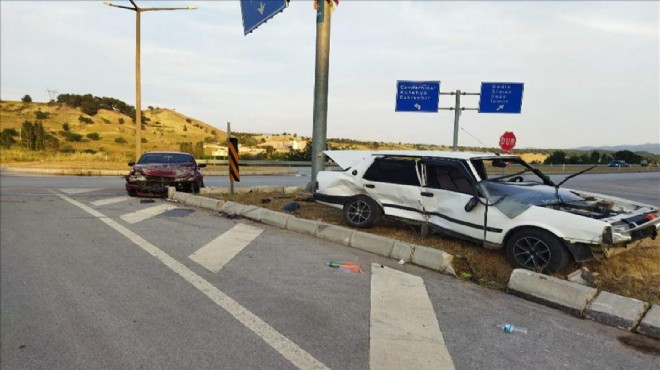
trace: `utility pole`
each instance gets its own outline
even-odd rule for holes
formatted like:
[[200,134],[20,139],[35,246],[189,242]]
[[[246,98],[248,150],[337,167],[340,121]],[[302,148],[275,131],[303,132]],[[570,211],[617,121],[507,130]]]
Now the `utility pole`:
[[141,72],[140,57],[141,53],[140,48],[141,43],[140,38],[141,31],[140,28],[140,13],[147,11],[178,10],[193,10],[198,8],[196,6],[178,7],[162,7],[142,8],[138,7],[134,0],[129,0],[132,5],[132,7],[118,5],[113,4],[109,1],[104,1],[104,4],[113,7],[125,9],[133,11],[136,13],[136,56],[135,60],[136,78],[136,115],[135,119],[136,129],[136,162],[138,161],[142,153],[142,138],[141,132],[142,128],[141,115]]

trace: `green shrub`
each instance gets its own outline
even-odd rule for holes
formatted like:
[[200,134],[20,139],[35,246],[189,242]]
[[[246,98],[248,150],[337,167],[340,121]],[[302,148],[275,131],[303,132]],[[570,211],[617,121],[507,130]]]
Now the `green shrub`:
[[127,143],[126,139],[123,138],[123,137],[122,137],[115,138],[114,142],[121,144]]
[[101,139],[100,135],[98,133],[94,132],[86,135],[86,137],[92,140],[93,140],[97,141]]
[[81,142],[83,137],[81,134],[77,134],[72,132],[61,132],[64,136],[66,141],[73,142]]
[[92,149],[85,149],[84,148],[83,153],[95,154],[98,152]]
[[75,153],[76,151],[72,146],[68,145],[66,145],[60,149],[60,152],[65,153]]
[[86,117],[82,115],[79,116],[79,121],[82,123],[89,124],[93,124],[94,122],[90,117]]
[[49,112],[42,112],[41,110],[37,110],[37,111],[33,113],[35,113],[36,119],[40,120],[43,119],[48,119],[50,114]]

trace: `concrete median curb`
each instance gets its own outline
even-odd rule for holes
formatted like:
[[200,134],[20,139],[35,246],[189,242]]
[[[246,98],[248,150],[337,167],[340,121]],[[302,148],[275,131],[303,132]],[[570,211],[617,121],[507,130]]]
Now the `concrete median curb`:
[[563,280],[550,276],[522,269],[515,269],[512,273],[508,285],[508,292],[526,299],[538,302],[561,310],[581,318],[583,317],[583,313],[589,303],[597,295],[597,289],[589,287]]
[[660,305],[653,305],[650,310],[646,312],[639,325],[635,331],[640,334],[641,334],[660,340]]
[[625,297],[604,291],[601,291],[598,295],[589,305],[585,312],[585,316],[590,319],[611,326],[630,331],[637,326],[648,309],[650,305],[646,302],[635,299]]
[[[250,205],[246,205],[230,201],[215,200],[211,198],[176,191],[171,187],[167,190],[169,198],[188,205],[221,212],[233,216],[239,216],[276,227],[314,236],[329,241],[361,250],[425,267],[455,276],[454,269],[450,266],[454,256],[440,250],[405,243],[392,239],[359,231],[353,229],[321,222],[297,218],[292,215]],[[277,191],[289,193],[300,191],[301,187],[263,187],[255,189],[246,189],[246,191],[266,192]],[[226,191],[214,190],[208,190],[201,193],[226,193]]]
[[509,282],[507,291],[511,294],[555,308],[559,309],[581,318],[587,318],[606,325],[629,331],[633,331],[653,338],[660,339],[660,306],[654,305],[649,309],[650,304],[636,299],[621,296],[605,291],[598,293],[596,289],[568,281],[522,269],[517,269],[512,272]]

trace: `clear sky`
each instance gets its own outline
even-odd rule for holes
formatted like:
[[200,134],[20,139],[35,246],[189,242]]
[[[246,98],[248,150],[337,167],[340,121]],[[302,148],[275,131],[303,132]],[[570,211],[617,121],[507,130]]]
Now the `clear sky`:
[[[656,1],[482,1],[342,1],[332,17],[329,84],[328,136],[365,140],[452,145],[454,112],[442,110],[437,113],[395,113],[396,80],[441,80],[440,91],[479,92],[481,82],[524,82],[522,114],[489,114],[465,111],[460,118],[459,145],[496,147],[503,131],[515,131],[519,148],[556,148],[653,143],[660,143],[660,3]],[[312,1],[292,0],[286,10],[244,37],[239,1],[135,1],[141,7],[197,5],[199,9],[142,13],[142,106],[167,107],[225,130],[227,120],[235,131],[262,133],[296,133],[302,136],[312,136],[316,23]],[[48,101],[50,91],[113,97],[135,105],[135,13],[106,6],[100,1],[1,1],[0,95],[3,100],[18,100],[27,93],[36,101]],[[479,97],[462,97],[463,107],[477,108]],[[440,96],[440,107],[454,106],[453,96]],[[114,4],[131,6],[128,1],[115,0]]]

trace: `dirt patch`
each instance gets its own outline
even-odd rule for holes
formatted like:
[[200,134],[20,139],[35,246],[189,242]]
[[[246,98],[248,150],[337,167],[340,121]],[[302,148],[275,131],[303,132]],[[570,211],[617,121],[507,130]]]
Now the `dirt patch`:
[[[455,256],[453,266],[459,279],[471,281],[481,285],[504,291],[513,268],[506,260],[503,252],[484,249],[480,245],[434,234],[426,237],[421,237],[419,228],[387,219],[374,227],[363,231],[419,245],[440,249]],[[660,240],[647,240],[639,247],[606,260],[583,264],[596,274],[596,285],[598,289],[660,305]],[[299,203],[300,207],[293,213],[295,217],[319,221],[336,225],[345,226],[341,210],[315,203],[309,193],[299,192],[290,194],[276,193],[251,192],[240,194],[205,194],[207,197],[257,206],[282,212],[284,205],[294,201]],[[568,274],[582,266],[574,262],[560,273],[552,275],[564,280]]]

